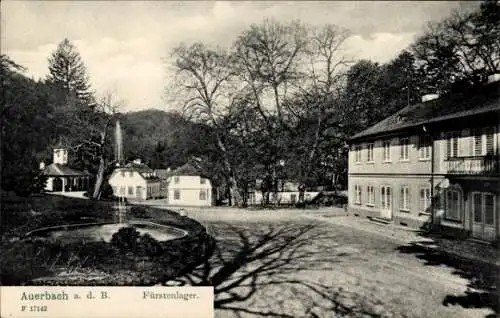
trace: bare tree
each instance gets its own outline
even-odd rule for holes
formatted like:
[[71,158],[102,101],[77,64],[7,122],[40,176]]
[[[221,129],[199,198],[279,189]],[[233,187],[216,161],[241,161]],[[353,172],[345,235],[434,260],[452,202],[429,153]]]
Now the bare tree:
[[337,154],[337,147],[342,147],[339,136],[339,126],[341,125],[339,113],[339,98],[345,82],[344,73],[346,68],[352,61],[347,58],[343,51],[345,41],[349,35],[349,31],[334,25],[326,25],[318,28],[314,27],[309,28],[307,48],[303,61],[303,81],[296,83],[294,96],[285,102],[289,120],[294,122],[296,135],[294,144],[300,147],[292,160],[296,160],[294,176],[304,185],[300,188],[305,189],[305,184],[312,180],[316,180],[320,162],[333,157]]
[[217,145],[222,154],[227,179],[233,205],[238,203],[238,193],[236,180],[226,144],[226,140],[228,133],[222,122],[230,107],[233,89],[233,79],[235,75],[231,55],[219,48],[212,49],[201,43],[196,43],[189,46],[182,44],[174,49],[172,55],[175,59],[173,67],[176,74],[175,85],[179,90],[172,93],[182,93],[176,98],[181,100],[183,113],[189,119],[205,123],[213,127],[216,135]]
[[[284,117],[282,104],[287,95],[287,89],[291,83],[300,79],[300,57],[305,51],[307,44],[307,34],[305,26],[296,21],[285,24],[267,18],[263,23],[251,25],[235,42],[235,54],[241,79],[246,85],[248,90],[254,97],[255,105],[263,117],[267,118],[270,111],[276,112],[279,121],[283,122]],[[274,110],[270,106],[266,97],[274,102]]]
[[324,27],[312,30],[312,39],[309,46],[309,56],[310,60],[309,75],[309,85],[305,86],[307,88],[301,90],[307,102],[305,109],[311,113],[316,120],[316,127],[314,131],[314,140],[309,153],[309,161],[312,163],[317,152],[322,130],[325,128],[324,123],[325,117],[334,110],[334,101],[339,94],[342,88],[342,76],[341,69],[353,61],[348,60],[342,53],[343,46],[349,35],[348,31],[333,25],[325,25]]

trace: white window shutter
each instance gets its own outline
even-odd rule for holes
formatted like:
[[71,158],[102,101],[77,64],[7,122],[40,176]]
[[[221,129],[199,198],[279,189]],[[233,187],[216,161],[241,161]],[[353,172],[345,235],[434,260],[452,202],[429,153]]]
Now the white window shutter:
[[467,139],[468,139],[465,135],[465,131],[458,131],[456,135],[457,141],[457,145],[458,149],[456,149],[457,151],[457,156],[463,157],[468,155],[466,151],[467,145]]
[[485,131],[486,139],[486,155],[492,155],[495,153],[494,140],[494,127],[489,127],[484,130]]
[[446,138],[446,157],[449,158],[451,157],[451,142],[450,135],[447,135]]

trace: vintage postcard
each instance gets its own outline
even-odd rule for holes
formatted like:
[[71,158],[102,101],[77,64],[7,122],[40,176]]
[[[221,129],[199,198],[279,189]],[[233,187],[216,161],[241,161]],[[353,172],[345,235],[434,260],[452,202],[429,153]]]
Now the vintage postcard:
[[99,318],[352,317],[495,317],[499,316],[500,244],[500,1],[13,1],[1,1],[1,220],[0,299],[1,317]]

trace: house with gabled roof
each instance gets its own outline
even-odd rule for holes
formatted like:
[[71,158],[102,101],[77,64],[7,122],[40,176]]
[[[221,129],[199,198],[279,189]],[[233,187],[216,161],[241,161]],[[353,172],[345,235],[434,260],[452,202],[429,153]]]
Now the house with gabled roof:
[[67,149],[58,147],[53,150],[53,161],[50,165],[46,166],[44,162],[40,163],[41,174],[47,177],[47,181],[44,190],[51,192],[67,192],[88,191],[91,174],[86,171],[79,171],[68,166],[68,153]]
[[500,138],[500,83],[498,74],[489,77],[488,83],[462,92],[457,92],[442,96],[425,96],[420,103],[408,106],[354,136],[350,140],[348,177],[349,211],[358,216],[366,216],[377,222],[388,223],[418,228],[427,224],[444,232],[486,241],[492,241],[500,238],[500,164],[499,160]]
[[166,200],[169,205],[178,206],[211,206],[215,204],[216,196],[214,192],[214,188],[208,174],[206,174],[196,161],[192,160],[192,162],[189,162],[173,170],[168,169],[159,171],[158,174],[162,176],[164,193],[166,193]]
[[110,176],[108,182],[112,188],[115,196],[127,198],[129,200],[142,200],[155,199],[161,197],[161,179],[154,173],[156,172],[138,159],[121,166],[117,166]]

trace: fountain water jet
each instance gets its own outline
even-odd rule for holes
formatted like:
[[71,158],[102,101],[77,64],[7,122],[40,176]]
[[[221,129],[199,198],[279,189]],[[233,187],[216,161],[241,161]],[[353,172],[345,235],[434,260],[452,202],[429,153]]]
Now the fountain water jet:
[[[119,121],[117,119],[115,129],[115,156],[116,166],[119,167],[123,161],[123,143],[121,126]],[[118,197],[118,203],[114,205],[115,212],[115,216],[118,220],[119,225],[123,223],[126,216],[126,212],[127,208],[125,200],[125,197],[120,194]]]

